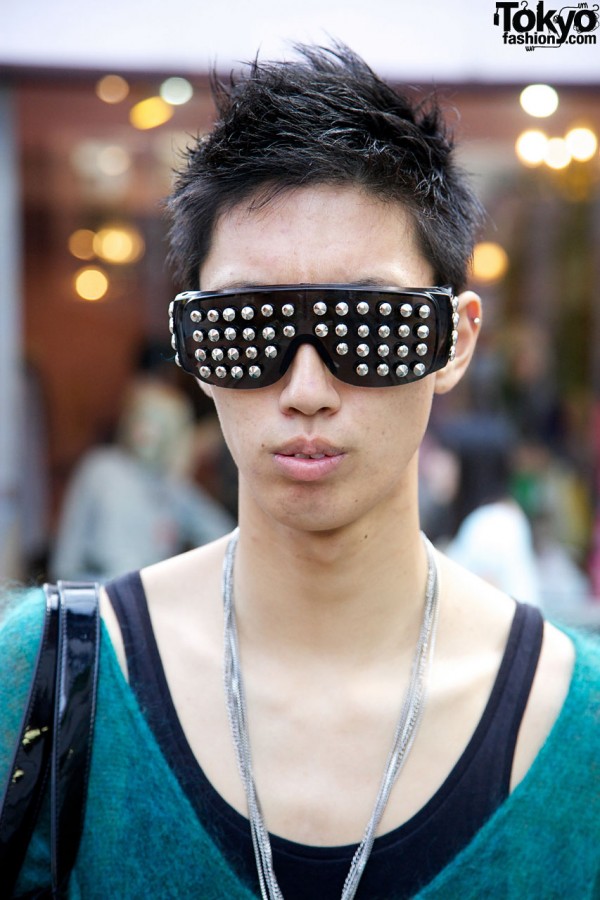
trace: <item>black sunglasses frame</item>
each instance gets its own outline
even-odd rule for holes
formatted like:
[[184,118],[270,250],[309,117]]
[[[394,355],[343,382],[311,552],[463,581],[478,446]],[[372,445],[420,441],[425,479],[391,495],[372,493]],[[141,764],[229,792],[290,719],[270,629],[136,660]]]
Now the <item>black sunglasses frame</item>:
[[202,382],[224,388],[253,389],[273,385],[284,375],[301,343],[311,343],[336,378],[357,387],[398,386],[416,381],[442,368],[455,357],[458,332],[458,301],[449,287],[403,288],[348,284],[302,284],[247,287],[216,291],[184,291],[169,306],[170,326],[176,363]]

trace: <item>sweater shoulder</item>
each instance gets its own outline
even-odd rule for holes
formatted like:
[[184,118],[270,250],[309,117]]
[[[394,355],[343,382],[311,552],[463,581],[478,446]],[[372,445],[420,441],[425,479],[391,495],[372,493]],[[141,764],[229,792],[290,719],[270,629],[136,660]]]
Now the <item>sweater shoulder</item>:
[[478,900],[483,896],[576,896],[582,900],[595,900],[600,862],[597,837],[600,828],[600,642],[595,636],[567,631],[576,649],[575,663],[570,686],[560,714],[526,776],[465,849],[426,887],[418,894],[419,900],[434,898],[442,900]]
[[42,589],[22,589],[5,596],[2,600],[0,615],[0,690],[13,689],[24,674],[30,674],[34,663],[44,623],[45,607],[45,599]]
[[559,625],[558,627],[567,633],[575,645],[578,664],[592,676],[592,680],[597,682],[600,678],[600,636],[594,633],[591,633],[563,628]]
[[45,604],[43,592],[38,589],[16,591],[3,599],[3,610],[0,622],[0,789],[4,787],[28,694],[44,622]]

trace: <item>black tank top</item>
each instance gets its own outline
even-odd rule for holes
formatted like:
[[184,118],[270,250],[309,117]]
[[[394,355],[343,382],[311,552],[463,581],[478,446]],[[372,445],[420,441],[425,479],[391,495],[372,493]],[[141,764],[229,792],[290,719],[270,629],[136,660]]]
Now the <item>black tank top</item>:
[[[515,744],[538,661],[542,640],[543,620],[537,608],[518,603],[499,671],[481,719],[462,755],[444,783],[419,812],[401,826],[377,838],[357,892],[357,900],[387,900],[411,897],[437,874],[463,849],[508,795]],[[165,677],[139,573],[133,573],[112,582],[106,587],[121,626],[131,687],[163,753],[204,827],[244,883],[260,897],[260,893],[248,820],[227,804],[212,786],[193,755],[180,724]],[[339,900],[356,845],[314,848],[271,835],[275,872],[285,900]]]

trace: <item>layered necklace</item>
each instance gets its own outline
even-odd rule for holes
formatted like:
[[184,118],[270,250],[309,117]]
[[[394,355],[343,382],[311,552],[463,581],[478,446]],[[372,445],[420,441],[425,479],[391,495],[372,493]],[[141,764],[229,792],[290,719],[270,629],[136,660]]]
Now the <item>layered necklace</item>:
[[[341,895],[341,900],[350,900],[354,897],[374,843],[375,835],[388,801],[391,791],[411,748],[423,710],[428,669],[432,658],[438,614],[438,577],[433,548],[427,538],[422,535],[428,561],[428,569],[422,622],[412,664],[409,682],[372,814],[352,860]],[[230,539],[224,559],[223,575],[224,631],[225,636],[224,677],[227,706],[237,760],[247,800],[248,814],[262,900],[284,900],[275,875],[269,835],[264,821],[253,775],[244,689],[240,664],[233,591],[233,575],[235,556],[239,533],[237,528]]]

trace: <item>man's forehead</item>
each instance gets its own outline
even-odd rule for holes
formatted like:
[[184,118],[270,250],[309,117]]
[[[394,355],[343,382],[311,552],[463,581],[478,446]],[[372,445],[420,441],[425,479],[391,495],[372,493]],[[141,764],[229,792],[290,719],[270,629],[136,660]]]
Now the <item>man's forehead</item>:
[[220,215],[216,221],[209,250],[200,272],[202,289],[218,290],[271,283],[346,283],[397,286],[432,283],[433,271],[421,250],[411,212],[403,205],[395,201],[387,202],[353,185],[314,185],[280,192],[268,197],[263,193],[245,199]]

